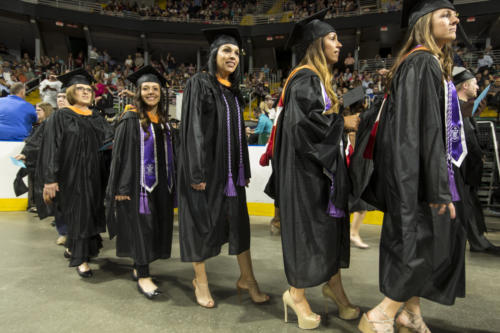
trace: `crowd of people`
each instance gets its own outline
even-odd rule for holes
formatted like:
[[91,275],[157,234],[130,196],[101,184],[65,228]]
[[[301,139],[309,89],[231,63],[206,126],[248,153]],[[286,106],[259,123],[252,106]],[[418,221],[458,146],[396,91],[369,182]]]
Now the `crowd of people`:
[[128,12],[137,14],[143,17],[160,18],[168,18],[169,20],[184,21],[188,21],[194,19],[208,21],[223,21],[230,22],[236,17],[240,17],[250,14],[258,14],[256,4],[257,0],[232,1],[218,0],[213,1],[203,0],[186,0],[176,1],[168,0],[165,5],[165,8],[161,8],[158,4],[151,6],[145,4],[139,5],[135,1],[119,0],[111,0],[103,6],[104,12],[109,14],[118,15]]

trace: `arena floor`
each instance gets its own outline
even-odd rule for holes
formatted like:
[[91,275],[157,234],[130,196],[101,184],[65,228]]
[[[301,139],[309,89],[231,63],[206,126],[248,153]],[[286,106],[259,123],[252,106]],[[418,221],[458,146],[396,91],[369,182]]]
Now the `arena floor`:
[[[246,295],[239,304],[235,283],[239,275],[236,259],[227,255],[227,249],[223,249],[223,254],[208,261],[208,271],[212,294],[217,304],[216,309],[204,309],[196,304],[191,284],[193,276],[191,265],[180,261],[177,229],[174,234],[173,259],[155,262],[151,267],[152,274],[161,281],[160,286],[164,294],[152,302],[138,293],[135,282],[130,279],[131,260],[115,258],[113,241],[105,240],[101,256],[90,263],[95,277],[83,281],[63,257],[63,247],[55,245],[56,233],[49,219],[40,221],[31,214],[23,212],[2,212],[0,216],[0,252],[2,256],[0,274],[0,332],[251,332],[299,332],[294,314],[291,323],[284,323],[281,296],[287,285],[283,270],[280,237],[269,235],[268,224],[269,218],[252,217],[252,251],[256,275],[262,289],[273,297],[268,305],[254,305]],[[474,333],[500,332],[500,258],[467,251],[467,298],[457,300],[455,307],[449,307],[423,301],[424,316],[433,333],[469,332]],[[351,268],[343,272],[344,285],[351,300],[365,311],[376,304],[383,297],[378,290],[378,256],[379,226],[365,225],[362,229],[362,236],[372,247],[367,250],[352,249]],[[328,318],[325,314],[320,287],[307,290],[312,309],[322,315],[323,323],[317,331],[328,332],[357,332],[357,321],[347,322],[336,317],[336,307],[330,302]],[[500,221],[491,219],[488,225],[496,230],[487,236],[496,244],[500,245]]]

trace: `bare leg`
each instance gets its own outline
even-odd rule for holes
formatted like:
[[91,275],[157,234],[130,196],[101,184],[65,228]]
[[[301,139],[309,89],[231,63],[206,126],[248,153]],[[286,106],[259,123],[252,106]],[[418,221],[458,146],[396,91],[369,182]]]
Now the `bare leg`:
[[248,250],[236,256],[240,269],[240,277],[237,283],[238,294],[242,290],[248,290],[248,291],[253,302],[258,303],[265,302],[269,300],[269,296],[265,294],[260,292],[258,285],[255,278],[253,270],[251,257],[250,250]]
[[195,274],[195,278],[193,281],[193,286],[195,289],[195,294],[198,304],[202,306],[202,307],[213,308],[215,305],[214,301],[212,297],[209,289],[207,276],[204,262],[193,262],[193,266]]
[[275,214],[273,218],[270,223],[270,230],[272,235],[279,235],[280,233],[280,212],[278,207],[275,207]]
[[352,305],[349,300],[345,293],[345,291],[343,287],[342,282],[340,270],[339,269],[338,273],[331,277],[332,278],[328,281],[328,285],[333,292],[338,302],[345,306],[352,306]]
[[299,289],[292,287],[290,289],[290,294],[295,305],[301,314],[303,316],[307,317],[311,315],[315,315],[317,320],[320,320],[320,316],[314,313],[313,313],[307,300],[305,296],[305,289]]
[[420,297],[412,297],[406,302],[404,307],[398,317],[396,321],[398,327],[405,327],[409,328],[413,331],[421,333],[430,333],[430,331],[423,320],[421,313],[420,302]]
[[366,215],[367,211],[361,211],[357,212],[353,212],[353,219],[351,227],[350,236],[351,241],[356,247],[361,248],[368,248],[369,246],[365,243],[362,240],[359,233],[360,228],[364,219]]

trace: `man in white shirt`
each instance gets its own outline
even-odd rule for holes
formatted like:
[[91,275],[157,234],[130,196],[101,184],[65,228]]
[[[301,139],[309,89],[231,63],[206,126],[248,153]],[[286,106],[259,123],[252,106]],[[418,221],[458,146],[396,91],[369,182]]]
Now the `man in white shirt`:
[[56,75],[52,72],[47,72],[47,78],[40,83],[39,89],[41,97],[43,102],[50,103],[55,109],[57,106],[57,93],[61,90],[62,84],[59,80],[58,82]]
[[485,51],[483,54],[483,57],[478,60],[478,70],[486,67],[489,68],[494,64],[493,60]]

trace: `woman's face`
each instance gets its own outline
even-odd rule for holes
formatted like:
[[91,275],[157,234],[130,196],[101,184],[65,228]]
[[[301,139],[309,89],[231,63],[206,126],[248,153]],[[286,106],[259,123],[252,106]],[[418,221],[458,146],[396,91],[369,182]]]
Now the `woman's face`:
[[233,73],[236,69],[239,63],[239,50],[238,46],[231,44],[224,44],[219,47],[217,54],[216,60],[217,68],[217,72],[218,72],[224,75],[228,75]]
[[80,84],[76,84],[75,91],[75,98],[76,102],[75,104],[88,106],[91,104],[92,100],[93,90],[91,86],[90,85]]
[[161,88],[159,84],[154,82],[144,82],[141,86],[141,97],[144,102],[147,106],[152,107],[156,106],[160,102],[161,92]]
[[457,26],[460,20],[459,21],[457,13],[453,10],[444,8],[434,11],[432,17],[432,33],[438,44],[442,44],[453,41],[456,39]]
[[45,113],[43,109],[38,105],[36,105],[36,110],[38,122],[40,122],[44,121],[46,117],[45,118]]
[[323,48],[325,57],[328,64],[334,64],[338,62],[340,51],[342,45],[338,39],[338,35],[334,32],[332,32],[323,37]]
[[64,92],[62,92],[57,94],[57,107],[59,108],[63,108],[68,106],[67,98],[66,97],[66,93]]

